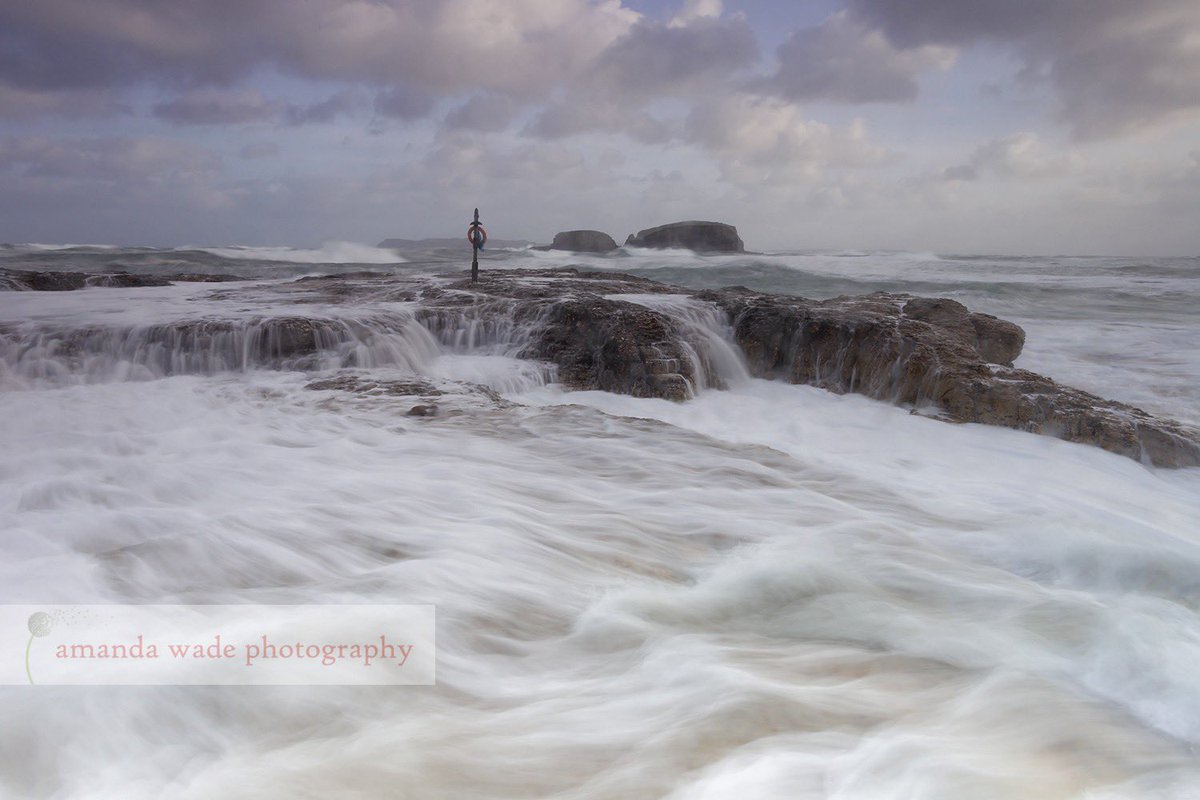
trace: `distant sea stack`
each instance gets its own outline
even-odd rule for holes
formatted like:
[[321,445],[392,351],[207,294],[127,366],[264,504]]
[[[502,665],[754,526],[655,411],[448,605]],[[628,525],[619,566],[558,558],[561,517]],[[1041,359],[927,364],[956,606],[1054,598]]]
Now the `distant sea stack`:
[[734,226],[725,223],[702,221],[682,221],[659,226],[640,231],[635,235],[631,234],[625,242],[627,246],[650,248],[681,248],[701,252],[729,252],[740,253],[745,251],[744,244]]
[[574,230],[556,233],[550,248],[554,250],[565,250],[579,252],[591,252],[598,253],[607,252],[617,249],[617,244],[611,236],[603,232],[592,230]]

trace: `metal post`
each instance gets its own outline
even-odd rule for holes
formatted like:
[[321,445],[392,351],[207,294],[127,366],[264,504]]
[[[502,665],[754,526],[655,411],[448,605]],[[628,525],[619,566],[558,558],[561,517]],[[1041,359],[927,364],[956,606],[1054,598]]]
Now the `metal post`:
[[473,251],[471,278],[473,282],[478,280],[478,252],[480,243],[478,230],[480,226],[479,213],[478,207],[474,209],[474,219],[470,226]]

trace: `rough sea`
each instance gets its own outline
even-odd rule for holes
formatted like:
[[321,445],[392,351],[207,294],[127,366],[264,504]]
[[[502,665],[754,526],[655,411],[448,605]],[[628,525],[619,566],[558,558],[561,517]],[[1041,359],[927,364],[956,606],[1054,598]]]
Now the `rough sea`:
[[[336,243],[317,250],[0,245],[0,268],[97,272],[238,274],[252,281],[51,292],[0,291],[0,601],[7,603],[434,603],[437,613],[438,678],[436,687],[0,687],[0,798],[406,798],[981,800],[1189,800],[1200,797],[1200,470],[1157,470],[1096,448],[996,427],[948,424],[867,398],[748,378],[733,351],[721,368],[728,390],[702,390],[686,403],[560,389],[549,370],[513,358],[502,342],[469,330],[447,340],[408,324],[403,302],[309,307],[244,288],[365,269],[421,275],[465,268],[463,251],[379,249]],[[1017,366],[1188,424],[1200,425],[1200,258],[1011,257],[887,252],[792,252],[729,256],[638,250],[597,257],[527,250],[486,250],[481,268],[567,267],[626,272],[692,288],[734,285],[819,298],[884,290],[950,298],[1024,326],[1028,339]],[[256,363],[236,347],[191,354],[145,333],[178,320],[255,320],[295,314],[328,318],[352,333],[315,364]],[[485,383],[513,405],[410,418],[411,399],[306,388],[317,377],[345,374]],[[82,361],[63,356],[73,335],[103,339]]]

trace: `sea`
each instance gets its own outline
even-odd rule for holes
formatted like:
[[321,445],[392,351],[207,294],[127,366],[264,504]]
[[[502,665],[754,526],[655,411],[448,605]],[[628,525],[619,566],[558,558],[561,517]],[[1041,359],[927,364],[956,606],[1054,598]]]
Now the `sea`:
[[[948,424],[881,401],[748,377],[717,316],[691,315],[730,350],[718,382],[684,402],[565,390],[546,366],[515,359],[512,333],[424,331],[403,300],[307,301],[274,290],[301,277],[373,270],[413,276],[465,269],[465,250],[330,243],[317,249],[0,245],[0,268],[51,271],[235,274],[246,282],[0,294],[0,602],[12,604],[434,604],[438,626],[435,686],[366,687],[239,686],[0,687],[0,796],[7,798],[405,798],[984,800],[1200,799],[1200,469],[1161,470],[1088,446],[991,426]],[[893,252],[801,251],[720,255],[629,249],[596,256],[515,248],[483,251],[481,269],[573,268],[634,274],[689,288],[731,286],[816,298],[884,291],[949,298],[1022,325],[1028,338],[1016,366],[1200,427],[1200,258],[1031,257]],[[411,397],[308,388],[316,379],[344,376],[490,386],[505,402],[458,408],[448,387],[445,414],[410,417]],[[326,319],[343,331],[315,361],[256,361],[249,343],[263,318],[298,315]],[[165,325],[188,320],[231,320],[242,326],[218,347],[154,337]]]

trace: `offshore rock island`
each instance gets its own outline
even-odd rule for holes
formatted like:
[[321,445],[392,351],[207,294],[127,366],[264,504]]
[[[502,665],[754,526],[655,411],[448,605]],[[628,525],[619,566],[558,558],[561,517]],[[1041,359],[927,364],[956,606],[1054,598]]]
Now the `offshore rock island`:
[[[744,375],[861,394],[949,421],[997,425],[1089,444],[1160,467],[1200,466],[1200,437],[1195,430],[1129,406],[1061,385],[1047,377],[1012,366],[1024,344],[1024,330],[1012,323],[970,310],[955,301],[889,293],[816,300],[757,292],[740,286],[696,291],[626,274],[565,269],[484,270],[476,283],[458,273],[419,277],[368,271],[306,278],[268,286],[228,285],[214,289],[212,297],[294,303],[298,313],[223,320],[209,317],[134,327],[47,328],[43,322],[0,328],[6,370],[35,376],[46,371],[46,361],[134,363],[148,376],[261,368],[323,370],[396,364],[417,370],[443,346],[464,353],[484,349],[543,364],[549,376],[572,390],[595,390],[680,401]],[[52,280],[9,269],[0,290],[65,290],[97,285],[90,276],[58,272]],[[349,378],[318,381],[313,388],[436,396],[447,392],[423,381],[383,386]],[[311,304],[337,313],[307,314],[300,309]],[[119,286],[136,286],[138,281],[120,279]],[[386,300],[390,311],[371,307]]]
[[[670,223],[642,230],[627,237],[624,246],[651,249],[685,249],[700,253],[745,253],[745,248],[735,226],[725,223],[692,220]],[[558,250],[589,253],[606,253],[619,249],[614,239],[602,231],[584,229],[558,232],[555,236],[551,245],[533,248],[539,250]]]

